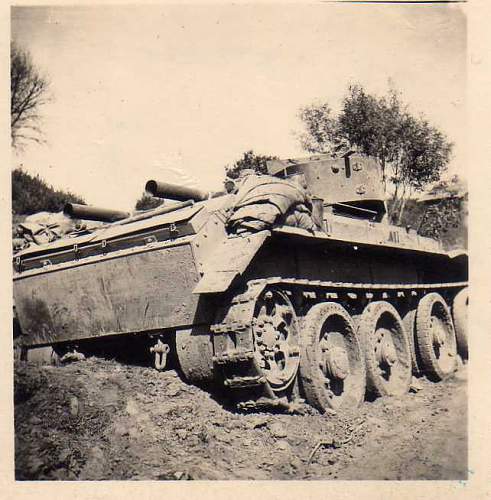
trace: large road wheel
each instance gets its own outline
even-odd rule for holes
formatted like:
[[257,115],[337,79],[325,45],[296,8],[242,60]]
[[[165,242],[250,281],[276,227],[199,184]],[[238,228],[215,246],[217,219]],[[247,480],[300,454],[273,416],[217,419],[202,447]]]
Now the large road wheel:
[[186,380],[195,385],[202,386],[210,383],[214,380],[213,361],[213,348],[209,328],[205,326],[198,326],[190,329],[176,332],[176,350],[179,363]]
[[416,316],[416,327],[417,347],[421,358],[422,368],[427,377],[432,380],[437,381],[443,380],[455,370],[456,366],[456,341],[454,329],[451,316],[448,308],[443,298],[437,293],[430,293],[422,298],[418,306]]
[[397,396],[406,393],[409,389],[411,378],[412,364],[409,344],[402,320],[394,307],[386,301],[378,301],[368,305],[361,315],[358,326],[358,334],[364,346],[367,375],[367,387],[369,392],[379,396]]
[[255,351],[255,357],[257,364],[273,392],[279,394],[289,388],[296,377],[298,372],[300,354],[299,341],[299,324],[292,303],[285,292],[276,288],[267,288],[258,298],[256,302],[253,323],[253,331]]
[[363,399],[365,393],[366,379],[366,373],[363,353],[355,329],[354,324],[348,312],[339,304],[331,302],[314,305],[306,316],[302,324],[300,370],[300,381],[308,403],[324,413],[328,408],[335,409],[354,408],[358,406]]
[[467,287],[457,293],[453,301],[452,308],[452,312],[454,324],[457,345],[457,349],[463,360],[464,359],[468,359],[468,336],[467,334],[468,330],[467,321],[468,299],[468,290]]

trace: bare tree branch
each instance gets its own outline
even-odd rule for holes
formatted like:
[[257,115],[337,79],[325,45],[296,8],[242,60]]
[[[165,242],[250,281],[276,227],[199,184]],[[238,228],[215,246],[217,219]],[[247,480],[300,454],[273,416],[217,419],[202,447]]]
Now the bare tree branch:
[[[50,100],[48,93],[49,86],[49,82],[46,76],[42,75],[32,62],[29,53],[21,48],[13,41],[11,47],[11,143],[14,148],[21,148],[25,143],[30,141],[38,143],[44,142],[42,136],[42,132],[39,124],[41,120],[40,108]],[[33,133],[27,134],[25,130],[29,130]]]

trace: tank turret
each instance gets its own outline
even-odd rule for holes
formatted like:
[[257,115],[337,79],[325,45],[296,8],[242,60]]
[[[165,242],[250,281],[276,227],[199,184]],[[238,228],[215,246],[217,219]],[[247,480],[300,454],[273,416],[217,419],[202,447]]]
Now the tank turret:
[[275,176],[286,177],[295,173],[304,175],[309,190],[314,197],[322,199],[324,207],[329,212],[376,221],[381,221],[386,213],[385,197],[380,169],[375,159],[353,152],[349,152],[340,157],[333,157],[329,155],[318,155],[304,158],[281,160],[272,160],[267,162],[268,173]]

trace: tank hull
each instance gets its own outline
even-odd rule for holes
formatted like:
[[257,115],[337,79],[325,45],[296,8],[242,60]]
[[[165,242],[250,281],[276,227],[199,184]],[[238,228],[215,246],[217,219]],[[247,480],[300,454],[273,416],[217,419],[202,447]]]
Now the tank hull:
[[[180,240],[155,244],[149,248],[131,248],[102,256],[70,261],[46,268],[35,269],[16,275],[14,283],[14,298],[21,328],[27,346],[38,346],[91,339],[112,335],[145,333],[188,328],[195,325],[212,323],[215,315],[212,304],[215,299],[214,294],[193,293],[203,274],[199,251],[199,236],[187,236]],[[449,281],[449,275],[455,282],[467,279],[465,266],[452,263],[447,254],[420,252],[410,249],[367,245],[303,235],[286,230],[269,237],[249,263],[245,263],[242,275],[237,272],[231,288],[239,290],[248,280],[274,278],[317,280],[341,283],[388,284],[428,284]]]
[[[246,178],[238,192],[196,202],[192,200],[125,219],[84,234],[75,234],[49,244],[29,248],[14,255],[14,301],[22,345],[28,350],[52,345],[58,355],[72,352],[113,354],[119,347],[132,357],[138,353],[158,370],[166,369],[168,353],[188,381],[205,387],[221,382],[240,409],[282,408],[292,412],[299,397],[320,410],[358,404],[366,388],[378,395],[400,395],[409,389],[411,373],[429,373],[436,381],[451,374],[456,362],[455,337],[449,306],[467,287],[467,255],[464,251],[446,252],[438,242],[418,235],[415,230],[388,225],[383,207],[372,204],[370,166],[344,161],[341,166],[329,163],[316,169],[295,162],[294,167],[317,178],[323,173],[338,186],[334,199],[322,206],[314,225],[308,197],[301,182]],[[465,323],[465,311],[455,310],[459,324]]]
[[137,252],[126,252],[120,255],[87,263],[83,262],[54,270],[32,274],[15,280],[14,297],[22,331],[28,340],[29,345],[40,345],[85,339],[117,334],[144,332],[183,327],[204,320],[196,318],[199,296],[193,295],[192,291],[199,279],[194,261],[190,242],[178,245],[164,245],[160,248]]
[[204,321],[210,321],[209,316],[202,317],[204,309],[198,305],[205,300],[191,293],[200,277],[196,264],[193,242],[210,215],[202,206],[193,206],[145,220],[138,220],[127,225],[110,225],[91,234],[66,239],[41,247],[35,247],[19,254],[14,258],[14,301],[24,343],[28,347],[72,342],[115,335],[152,332],[180,328]]
[[288,228],[278,233],[262,247],[247,271],[244,281],[248,279],[278,277],[351,283],[384,284],[432,284],[446,282],[459,282],[468,280],[467,260],[463,253],[453,260],[446,252],[437,252],[421,251],[417,248],[407,248],[391,246],[373,245],[366,241],[344,241],[313,236],[299,235]]

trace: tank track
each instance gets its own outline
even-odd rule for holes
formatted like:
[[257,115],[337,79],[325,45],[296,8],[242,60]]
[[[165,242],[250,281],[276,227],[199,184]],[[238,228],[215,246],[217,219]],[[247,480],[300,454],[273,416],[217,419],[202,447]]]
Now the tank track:
[[237,407],[244,410],[267,409],[281,405],[280,401],[273,392],[256,361],[254,353],[254,341],[252,333],[254,307],[257,298],[267,284],[265,280],[255,280],[247,283],[246,291],[232,297],[229,304],[223,307],[219,313],[222,318],[220,322],[211,326],[215,354],[213,360],[216,370],[222,373],[224,386],[232,392],[237,402]]
[[310,306],[328,300],[339,301],[361,305],[376,300],[401,300],[405,302],[406,307],[410,308],[410,304],[432,291],[454,295],[469,283],[463,282],[424,284],[379,284],[336,282],[299,279],[267,278],[248,281],[245,290],[228,297],[218,312],[217,321],[211,327],[214,349],[213,363],[216,372],[221,373],[223,384],[235,400],[239,410],[256,411],[278,409],[293,412],[298,408],[298,398],[291,401],[281,394],[276,394],[269,384],[255,357],[254,336],[253,332],[254,322],[254,310],[256,301],[265,288],[270,286],[279,287],[295,299],[297,313],[301,317],[305,311],[298,311],[298,302],[305,302]]

